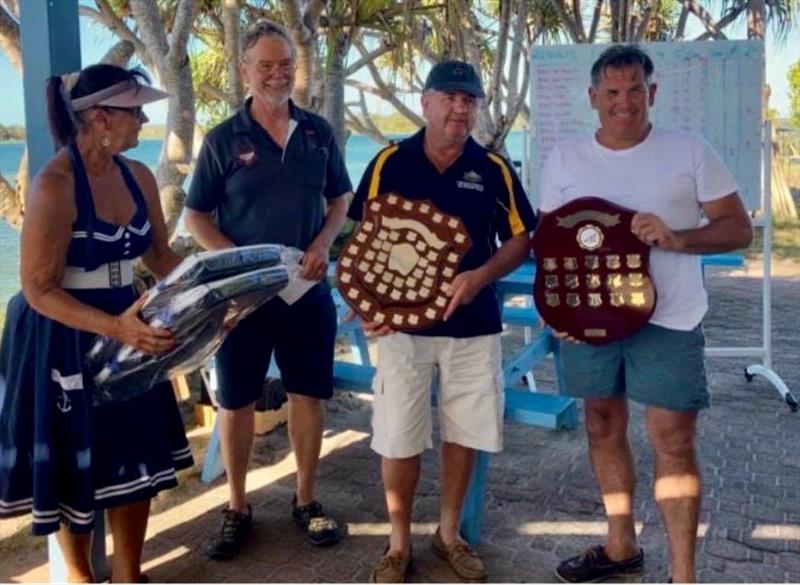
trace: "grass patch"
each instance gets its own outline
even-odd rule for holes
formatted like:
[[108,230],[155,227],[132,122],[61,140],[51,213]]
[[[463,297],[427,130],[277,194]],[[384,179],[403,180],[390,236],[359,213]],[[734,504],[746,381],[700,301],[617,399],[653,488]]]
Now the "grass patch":
[[[775,259],[784,259],[800,261],[800,219],[773,221],[772,256]],[[747,256],[751,258],[760,257],[763,250],[763,228],[756,228],[753,242],[747,251]]]

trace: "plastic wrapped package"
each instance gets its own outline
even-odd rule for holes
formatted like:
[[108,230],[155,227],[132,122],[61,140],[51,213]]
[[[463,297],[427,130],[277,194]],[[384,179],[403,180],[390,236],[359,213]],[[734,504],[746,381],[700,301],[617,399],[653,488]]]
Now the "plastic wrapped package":
[[[166,278],[147,293],[149,297],[141,312],[142,319],[152,326],[169,329],[175,337],[176,345],[170,352],[157,355],[146,354],[111,338],[99,337],[86,357],[87,370],[93,381],[95,404],[129,399],[144,393],[157,383],[197,369],[216,351],[235,324],[279,293],[290,282],[290,274],[297,274],[301,251],[281,246],[270,246],[272,251],[264,250],[264,245],[199,254],[203,259],[187,258]],[[231,254],[237,250],[245,253],[242,257],[246,272],[219,279],[220,274],[230,275],[236,262]],[[255,262],[275,263],[276,259],[286,263],[249,271]],[[248,249],[260,248],[257,262],[255,255],[248,254]],[[225,255],[228,260],[218,261],[213,254]],[[205,281],[197,285],[197,279]]]
[[298,250],[280,245],[262,244],[212,251],[194,253],[188,256],[162,280],[146,293],[145,309],[142,314],[147,317],[149,305],[155,302],[156,306],[150,309],[151,314],[166,306],[173,296],[192,287],[250,271],[269,267],[284,263],[284,257],[294,258],[294,252],[303,254]]

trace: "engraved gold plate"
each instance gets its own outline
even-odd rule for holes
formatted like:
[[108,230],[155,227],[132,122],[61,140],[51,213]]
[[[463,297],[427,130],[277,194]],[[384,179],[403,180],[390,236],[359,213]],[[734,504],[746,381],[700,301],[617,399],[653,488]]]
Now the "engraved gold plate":
[[600,274],[593,273],[586,276],[586,284],[589,289],[598,289],[601,285],[601,279]]
[[577,258],[573,257],[565,257],[563,260],[564,269],[572,271],[577,270],[578,265]]
[[545,278],[545,283],[546,287],[550,289],[558,287],[559,283],[557,275],[546,275]]
[[565,286],[570,289],[576,289],[580,287],[579,276],[576,274],[566,274],[565,277]]
[[621,288],[624,284],[623,276],[620,274],[608,274],[607,279],[607,287],[610,289],[617,289]]
[[631,292],[630,295],[630,304],[635,307],[640,307],[645,305],[646,299],[644,293],[640,292]]
[[610,295],[610,304],[615,307],[619,307],[624,306],[625,303],[624,298],[624,294],[620,293],[612,292]]
[[558,294],[550,293],[546,293],[546,302],[548,306],[553,307],[558,307],[560,304],[560,298]]
[[558,268],[558,264],[556,258],[544,258],[543,262],[543,266],[545,270],[549,271],[553,271]]
[[620,269],[621,265],[620,256],[615,254],[610,254],[605,257],[606,263],[606,267],[610,270],[616,270]]
[[580,306],[580,296],[575,293],[568,293],[566,299],[566,304],[570,307],[575,308]]
[[644,284],[644,278],[642,273],[630,273],[628,276],[628,282],[631,287],[637,288],[641,288]]
[[627,254],[626,257],[626,264],[628,268],[632,269],[636,269],[640,268],[642,264],[641,259],[641,255],[637,254]]
[[607,330],[599,328],[587,328],[583,330],[585,336],[591,338],[602,338],[607,336]]
[[602,301],[602,295],[599,293],[588,293],[588,303],[590,307],[596,308],[602,306],[603,302]]
[[600,266],[600,262],[598,256],[594,255],[587,255],[584,259],[584,264],[587,270],[598,270]]

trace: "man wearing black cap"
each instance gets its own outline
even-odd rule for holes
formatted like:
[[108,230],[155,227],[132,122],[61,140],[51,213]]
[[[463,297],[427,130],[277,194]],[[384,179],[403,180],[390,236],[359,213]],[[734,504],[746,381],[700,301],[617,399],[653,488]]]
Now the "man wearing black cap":
[[500,342],[501,323],[499,305],[492,283],[519,265],[526,257],[535,217],[520,183],[507,161],[477,144],[470,136],[476,120],[479,99],[485,97],[479,76],[471,65],[456,60],[436,64],[427,78],[421,104],[427,126],[413,136],[380,152],[365,172],[348,215],[360,222],[367,202],[393,192],[412,200],[430,200],[440,211],[460,219],[474,244],[464,257],[450,289],[443,322],[413,334],[394,332],[387,326],[364,322],[364,330],[378,337],[378,364],[374,383],[372,448],[382,456],[382,472],[391,527],[389,546],[371,573],[371,582],[403,582],[411,555],[410,526],[414,492],[420,475],[420,453],[432,446],[430,396],[434,376],[438,376],[438,406],[442,444],[442,484],[440,524],[432,540],[435,552],[447,561],[459,577],[473,581],[487,578],[483,562],[459,535],[460,516],[472,468],[474,449],[495,452],[501,451],[504,400]]

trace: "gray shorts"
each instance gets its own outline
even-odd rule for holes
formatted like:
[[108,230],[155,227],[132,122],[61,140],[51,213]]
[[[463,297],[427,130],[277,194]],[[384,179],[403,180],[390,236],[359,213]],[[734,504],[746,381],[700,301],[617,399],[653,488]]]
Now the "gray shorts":
[[691,331],[680,331],[649,324],[629,337],[597,347],[587,344],[561,343],[561,357],[567,395],[580,398],[603,398],[626,397],[640,403],[675,411],[698,411],[710,406],[704,364],[705,340],[701,324]]

